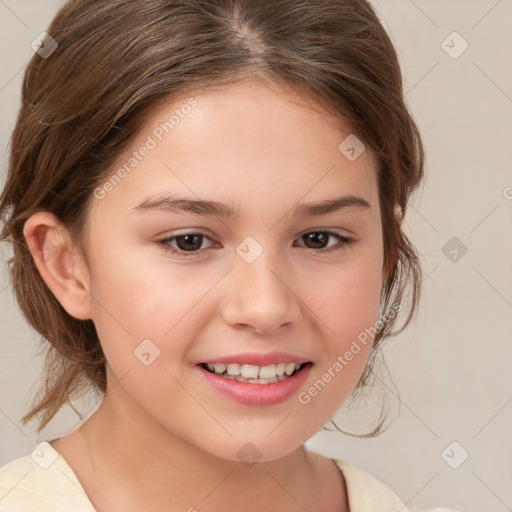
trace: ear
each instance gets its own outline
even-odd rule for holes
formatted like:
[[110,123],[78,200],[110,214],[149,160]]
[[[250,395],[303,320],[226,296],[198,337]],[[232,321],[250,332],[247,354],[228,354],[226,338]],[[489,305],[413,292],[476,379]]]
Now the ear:
[[49,212],[41,212],[34,213],[26,222],[24,228],[24,236],[37,268],[42,278],[48,287],[66,311],[75,318],[82,320],[91,319],[91,298],[89,282],[89,269],[81,252],[73,242],[69,233],[56,216]]
[[[385,259],[383,267],[382,282],[383,286],[396,263],[398,258],[398,254],[391,254]],[[395,218],[396,224],[396,229],[399,230],[403,219],[403,215],[402,208],[397,204],[394,209]]]

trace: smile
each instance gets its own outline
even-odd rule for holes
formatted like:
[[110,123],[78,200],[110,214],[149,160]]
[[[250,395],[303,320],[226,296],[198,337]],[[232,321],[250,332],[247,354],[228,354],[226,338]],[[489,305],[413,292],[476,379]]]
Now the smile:
[[209,372],[224,378],[255,384],[268,384],[282,381],[293,375],[304,367],[307,363],[303,364],[289,363],[280,363],[262,366],[243,364],[224,364],[220,363],[210,364],[203,363],[201,366]]

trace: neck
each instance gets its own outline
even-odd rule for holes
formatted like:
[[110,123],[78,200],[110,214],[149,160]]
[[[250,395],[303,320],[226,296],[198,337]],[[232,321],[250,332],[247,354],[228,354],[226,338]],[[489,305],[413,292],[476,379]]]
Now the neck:
[[[281,459],[248,465],[238,460],[225,460],[202,450],[163,428],[130,400],[119,396],[127,393],[118,385],[115,392],[108,392],[98,410],[75,432],[81,439],[82,452],[92,478],[82,475],[89,488],[84,487],[93,504],[103,511],[125,510],[182,511],[220,510],[229,511],[309,510],[316,508],[311,488],[304,483],[314,484],[318,490],[318,455],[309,453],[303,445]],[[329,490],[333,488],[331,480]]]

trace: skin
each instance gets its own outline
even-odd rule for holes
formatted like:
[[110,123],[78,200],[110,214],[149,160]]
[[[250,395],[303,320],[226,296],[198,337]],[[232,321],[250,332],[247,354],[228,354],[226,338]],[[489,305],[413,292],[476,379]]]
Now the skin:
[[[168,100],[149,113],[140,131],[112,170],[116,170],[143,145],[156,126],[193,96],[198,104],[140,161],[134,170],[101,199],[91,198],[83,253],[57,218],[49,212],[37,212],[27,221],[24,233],[42,277],[69,315],[94,321],[107,361],[107,394],[95,413],[77,429],[51,443],[72,467],[97,510],[216,511],[349,510],[343,477],[331,460],[304,449],[304,444],[334,415],[358,382],[370,353],[371,341],[306,406],[298,402],[297,395],[272,406],[245,405],[212,389],[198,374],[196,362],[234,353],[283,351],[307,358],[314,364],[302,391],[308,389],[349,347],[358,334],[378,320],[380,290],[386,277],[375,159],[368,149],[352,162],[337,147],[351,132],[350,127],[326,114],[314,102],[284,86],[247,80]],[[132,209],[146,198],[163,193],[220,201],[240,208],[240,217],[231,219],[157,210],[136,213]],[[345,194],[362,196],[371,208],[350,207],[326,214],[300,218],[291,213],[297,203],[329,199]],[[204,234],[197,258],[180,257],[157,245],[158,240],[196,230]],[[312,245],[303,234],[328,228],[356,240],[353,244],[327,254],[326,249],[341,245],[336,238],[327,237],[322,245]],[[147,367],[134,356],[134,349],[148,337],[160,349],[160,356]],[[264,250],[250,265],[235,252],[238,245],[250,235]],[[236,453],[250,441],[262,453],[259,462],[249,468],[240,462]],[[173,249],[190,247],[173,241]]]

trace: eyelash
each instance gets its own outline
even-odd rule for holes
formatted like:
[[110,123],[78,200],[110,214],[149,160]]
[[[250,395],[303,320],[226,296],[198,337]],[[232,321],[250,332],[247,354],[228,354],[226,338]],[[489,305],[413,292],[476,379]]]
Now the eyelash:
[[[178,255],[184,258],[198,258],[200,257],[199,253],[201,249],[194,251],[188,251],[178,250],[170,246],[170,242],[175,239],[189,235],[198,235],[208,239],[210,239],[208,236],[200,232],[185,232],[185,233],[165,238],[156,242],[158,246],[162,248],[166,251],[174,255]],[[330,253],[342,250],[351,245],[356,240],[342,235],[334,231],[328,230],[315,230],[303,234],[299,239],[313,233],[319,233],[329,235],[339,240],[341,244],[328,249],[322,249],[306,248],[315,252],[326,253]]]

